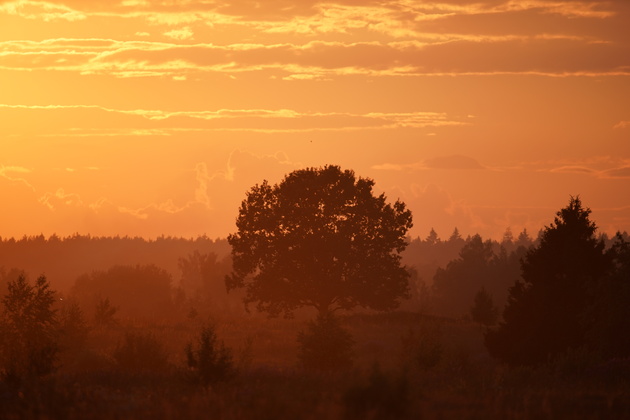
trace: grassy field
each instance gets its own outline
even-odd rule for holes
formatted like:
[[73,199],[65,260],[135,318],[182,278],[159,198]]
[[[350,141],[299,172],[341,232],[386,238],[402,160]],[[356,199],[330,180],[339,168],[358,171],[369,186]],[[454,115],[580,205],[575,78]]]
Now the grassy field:
[[[134,324],[122,322],[117,326],[91,329],[87,341],[81,348],[61,352],[61,364],[55,373],[43,378],[15,383],[0,383],[0,418],[5,419],[435,419],[615,419],[630,418],[630,360],[598,362],[591,355],[576,352],[539,368],[509,368],[492,361],[483,345],[483,329],[470,321],[436,318],[412,313],[395,312],[382,314],[359,314],[343,317],[342,322],[354,338],[354,363],[341,370],[323,373],[304,370],[298,363],[296,336],[304,328],[306,319],[269,319],[258,317],[214,320],[216,336],[232,349],[236,371],[225,381],[208,386],[196,384],[186,364],[185,345],[195,339],[205,322],[199,319],[187,319],[171,325]],[[125,335],[131,332],[151,338],[151,348],[125,366],[119,354]]]

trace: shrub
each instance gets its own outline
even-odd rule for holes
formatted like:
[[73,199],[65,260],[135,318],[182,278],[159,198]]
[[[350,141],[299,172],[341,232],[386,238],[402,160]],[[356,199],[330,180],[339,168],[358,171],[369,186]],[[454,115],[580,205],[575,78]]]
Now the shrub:
[[300,331],[298,335],[298,340],[299,346],[298,353],[298,357],[304,368],[316,370],[329,371],[346,368],[352,365],[354,341],[350,333],[341,326],[338,319],[330,313],[318,315],[317,319],[308,323],[307,327],[307,331]]
[[195,346],[191,342],[187,345],[185,350],[187,358],[187,364],[193,375],[194,380],[199,382],[205,386],[227,380],[233,375],[235,371],[232,350],[226,347],[223,342],[219,342],[214,327],[210,325],[203,328]]

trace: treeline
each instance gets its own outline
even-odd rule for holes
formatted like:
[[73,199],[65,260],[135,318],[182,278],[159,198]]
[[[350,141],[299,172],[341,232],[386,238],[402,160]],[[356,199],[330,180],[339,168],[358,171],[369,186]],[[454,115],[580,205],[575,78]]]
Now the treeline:
[[159,237],[154,240],[148,240],[138,237],[117,236],[111,237],[96,237],[76,234],[65,238],[54,235],[47,238],[42,235],[34,236],[25,236],[20,239],[8,238],[0,238],[0,265],[5,271],[15,268],[22,270],[34,276],[45,275],[57,291],[68,292],[79,276],[97,270],[106,270],[117,265],[155,265],[169,273],[175,279],[179,278],[179,259],[195,252],[206,254],[212,253],[223,259],[230,253],[229,245],[225,239],[211,239],[205,236],[190,239],[173,237]]
[[412,274],[411,283],[412,300],[403,304],[405,309],[452,317],[459,317],[467,315],[475,295],[479,290],[484,289],[493,296],[497,304],[504,304],[508,289],[520,276],[520,259],[528,248],[535,245],[537,241],[525,229],[515,237],[508,227],[501,241],[484,239],[479,235],[468,236],[464,239],[456,227],[447,240],[442,240],[433,228],[425,239],[418,238],[411,240],[402,260],[408,266]]
[[[80,299],[83,309],[91,315],[100,300],[109,299],[110,303],[119,309],[119,316],[148,318],[159,313],[161,316],[172,315],[176,307],[199,310],[203,308],[217,314],[229,309],[238,312],[234,307],[238,293],[226,294],[224,278],[232,269],[229,245],[225,239],[213,240],[205,236],[193,238],[160,237],[152,241],[137,237],[92,237],[88,235],[75,235],[63,238],[53,235],[47,238],[39,235],[13,239],[0,238],[0,294],[6,292],[6,284],[22,274],[35,278],[43,274],[59,294],[67,298]],[[468,290],[477,289],[483,285],[455,272],[468,270],[471,260],[484,254],[474,250],[483,242],[478,235],[463,238],[456,228],[448,240],[441,240],[433,229],[426,238],[408,239],[409,245],[403,255],[403,262],[412,273],[410,284],[412,299],[401,303],[404,310],[436,311],[441,314],[458,316],[467,311],[467,307],[458,307],[458,300],[450,296],[449,288],[458,288],[456,283],[467,284]],[[483,247],[489,248],[502,258],[520,248],[531,246],[534,242],[525,230],[514,241],[507,234],[503,241],[485,241]],[[488,287],[493,293],[514,280],[511,276],[496,287]],[[470,290],[462,300],[469,304]],[[459,263],[461,250],[465,259]],[[160,311],[148,310],[157,305]]]
[[[479,304],[479,300],[485,300],[488,307],[485,312],[496,312],[495,320],[487,319],[485,323],[494,324],[508,301],[508,291],[522,277],[522,261],[530,249],[539,245],[544,230],[539,231],[534,238],[525,229],[516,236],[508,227],[500,241],[483,238],[479,235],[468,236],[464,239],[456,228],[447,240],[442,240],[433,229],[425,239],[417,238],[411,240],[402,260],[409,268],[412,274],[411,283],[412,299],[402,305],[405,310],[419,310],[424,313],[454,318],[473,317],[473,307]],[[614,245],[615,239],[602,232],[597,238],[608,250]],[[624,231],[620,236],[628,241],[629,235]]]
[[[53,288],[62,296],[80,302],[81,306],[90,316],[94,316],[97,306],[107,300],[118,312],[118,317],[147,319],[179,315],[193,311],[218,315],[243,314],[241,296],[238,292],[226,293],[224,279],[232,270],[229,245],[225,239],[213,240],[205,236],[191,239],[168,237],[160,237],[152,241],[136,237],[96,237],[78,235],[62,238],[55,235],[48,238],[40,235],[17,239],[0,239],[0,293],[4,295],[8,282],[14,280],[21,274],[34,276],[45,275]],[[528,249],[538,244],[539,237],[534,238],[525,230],[514,236],[509,228],[500,240],[484,240],[479,234],[463,238],[456,227],[448,239],[443,239],[432,229],[425,238],[409,238],[409,244],[403,255],[403,262],[412,274],[410,279],[411,299],[401,302],[401,309],[454,318],[469,317],[480,292],[490,299],[495,311],[500,313],[506,303],[509,289],[521,276],[521,261]],[[599,237],[609,248],[614,242],[603,233]]]

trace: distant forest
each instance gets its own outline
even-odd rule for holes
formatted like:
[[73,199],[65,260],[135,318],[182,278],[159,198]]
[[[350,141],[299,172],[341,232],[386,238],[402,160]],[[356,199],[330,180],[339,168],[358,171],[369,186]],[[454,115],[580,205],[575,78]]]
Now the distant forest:
[[79,276],[97,270],[105,270],[117,265],[155,265],[173,275],[174,284],[179,283],[180,273],[178,266],[179,259],[195,252],[203,254],[216,254],[221,260],[230,254],[229,244],[223,239],[213,240],[205,236],[190,239],[170,237],[159,237],[154,240],[148,240],[138,237],[95,237],[75,234],[75,235],[63,238],[53,235],[48,238],[42,235],[36,236],[25,236],[20,239],[0,239],[0,265],[5,271],[12,269],[23,270],[32,276],[45,275],[57,291],[67,292]]
[[[43,274],[57,292],[78,301],[87,312],[92,312],[99,300],[107,299],[126,317],[145,319],[154,317],[151,301],[163,316],[172,316],[174,312],[204,311],[213,316],[243,314],[242,296],[238,293],[227,294],[223,278],[232,270],[229,244],[226,239],[160,237],[152,241],[137,237],[96,237],[77,235],[61,238],[55,235],[48,237],[40,236],[0,239],[0,295],[6,294],[6,285],[23,272],[32,279]],[[485,240],[478,235],[463,238],[456,228],[448,238],[443,239],[433,230],[424,238],[408,238],[409,245],[403,254],[403,262],[411,274],[410,282],[411,298],[402,302],[400,309],[456,318],[468,317],[476,296],[482,289],[491,299],[499,312],[507,302],[508,289],[521,277],[521,259],[529,248],[537,244],[538,237],[534,238],[525,230],[515,235],[508,228],[501,241]],[[609,248],[613,241],[603,233],[601,237]]]

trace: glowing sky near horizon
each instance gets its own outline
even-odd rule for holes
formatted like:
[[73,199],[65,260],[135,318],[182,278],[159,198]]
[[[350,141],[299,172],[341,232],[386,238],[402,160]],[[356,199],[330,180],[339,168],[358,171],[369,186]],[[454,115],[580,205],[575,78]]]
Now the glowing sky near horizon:
[[2,201],[0,236],[92,234],[155,237],[160,235],[225,237],[233,231],[239,205],[249,187],[266,179],[275,184],[291,170],[334,163],[375,180],[377,191],[405,202],[415,215],[412,236],[425,237],[432,227],[446,239],[456,226],[462,233],[499,238],[509,226],[515,234],[526,228],[533,234],[552,221],[555,212],[568,203],[570,195],[579,195],[602,231],[630,230],[630,1],[605,1],[489,0],[334,0],[330,1],[244,0],[88,0],[0,1],[0,197]]

